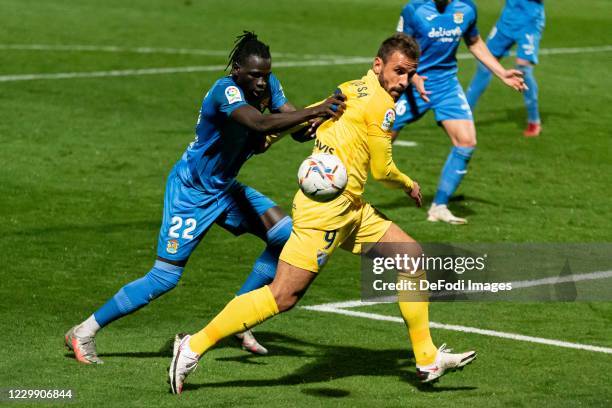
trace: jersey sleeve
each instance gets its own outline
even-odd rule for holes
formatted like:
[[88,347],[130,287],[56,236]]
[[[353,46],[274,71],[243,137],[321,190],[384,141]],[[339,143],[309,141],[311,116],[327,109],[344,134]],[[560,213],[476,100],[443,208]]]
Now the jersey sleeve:
[[396,30],[398,32],[402,32],[407,35],[413,36],[414,32],[414,8],[409,4],[402,9]]
[[214,90],[212,95],[215,106],[218,111],[222,112],[229,117],[233,111],[242,106],[247,105],[242,89],[231,83],[217,85]]
[[289,101],[285,96],[283,88],[279,80],[274,74],[270,74],[269,84],[270,88],[271,95],[270,108],[271,111],[277,111],[284,105]]
[[373,95],[366,107],[365,112],[365,120],[367,128],[367,136],[384,137],[391,137],[392,128],[396,118],[395,110],[392,104],[387,103],[376,95]]
[[471,39],[479,35],[479,31],[477,27],[478,14],[476,6],[471,0],[463,0],[470,6],[473,11],[473,18],[470,24],[464,33],[463,37],[465,41],[469,44]]
[[413,186],[413,181],[399,170],[394,163],[392,156],[392,140],[391,135],[392,129],[395,119],[395,111],[392,103],[387,102],[377,94],[373,96],[366,107],[365,116],[367,128],[367,142],[370,153],[370,170],[374,178],[390,188],[410,190]]
[[370,170],[373,176],[376,180],[382,182],[387,188],[396,189],[411,190],[414,185],[413,180],[405,174],[400,171],[395,164],[392,157],[392,141],[390,137],[382,138],[368,135],[367,141],[370,154]]

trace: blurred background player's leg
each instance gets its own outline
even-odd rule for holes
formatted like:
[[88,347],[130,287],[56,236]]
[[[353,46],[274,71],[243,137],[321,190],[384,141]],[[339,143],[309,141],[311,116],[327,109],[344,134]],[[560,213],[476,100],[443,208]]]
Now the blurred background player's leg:
[[538,86],[534,74],[534,67],[538,62],[538,54],[543,25],[540,27],[528,27],[518,35],[517,42],[518,46],[517,51],[516,68],[522,71],[524,76],[525,82],[528,88],[524,93],[524,98],[528,119],[528,125],[524,132],[524,136],[529,137],[538,137],[542,129],[539,109],[538,96]]
[[477,70],[474,76],[471,81],[466,94],[468,102],[472,110],[474,110],[478,101],[482,95],[489,85],[492,78],[492,74],[482,63],[478,62]]
[[[477,66],[477,70],[467,90],[466,94],[468,102],[473,112],[479,99],[487,88],[492,78],[492,74],[480,61]],[[514,43],[513,39],[504,35],[494,26],[487,40],[487,45],[492,55],[499,59],[506,55]]]
[[527,127],[524,132],[524,136],[529,137],[537,137],[541,132],[541,120],[539,111],[538,96],[538,86],[533,73],[534,67],[527,60],[517,59],[517,63],[516,68],[522,71],[524,76],[525,82],[528,88],[523,94],[526,108],[527,111],[528,123]]
[[455,216],[448,208],[449,200],[458,188],[467,172],[468,165],[476,147],[476,133],[471,110],[457,77],[444,82],[434,94],[432,90],[432,101],[436,119],[446,131],[453,145],[442,170],[436,193],[432,204],[428,212],[428,220],[434,222],[440,221],[452,224],[465,224],[468,220]]

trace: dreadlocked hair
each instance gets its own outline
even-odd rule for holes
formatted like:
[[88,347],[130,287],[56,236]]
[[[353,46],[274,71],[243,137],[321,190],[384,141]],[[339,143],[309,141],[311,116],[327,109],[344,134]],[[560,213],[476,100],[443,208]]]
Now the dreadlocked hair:
[[269,46],[258,40],[257,35],[253,32],[247,31],[243,31],[243,34],[236,37],[234,48],[232,50],[229,55],[229,60],[226,69],[234,64],[242,65],[250,55],[255,55],[265,59],[269,59],[271,58]]

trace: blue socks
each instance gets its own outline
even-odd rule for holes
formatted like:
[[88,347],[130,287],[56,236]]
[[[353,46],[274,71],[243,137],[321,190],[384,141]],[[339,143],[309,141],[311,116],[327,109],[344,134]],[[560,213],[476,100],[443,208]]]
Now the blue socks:
[[524,73],[524,77],[525,83],[529,89],[524,91],[524,95],[525,105],[527,109],[529,123],[540,123],[540,119],[538,103],[538,87],[537,83],[533,74],[533,66],[517,65],[516,68]]
[[133,312],[144,306],[154,299],[166,292],[174,288],[177,284],[182,274],[184,268],[173,265],[157,260],[152,268],[145,276],[126,285],[122,288],[98,310],[94,313],[95,321],[102,327],[117,319]]
[[478,63],[478,67],[476,72],[468,88],[466,96],[469,104],[472,110],[474,110],[475,106],[483,92],[485,91],[489,84],[491,80],[492,74],[482,63]]
[[267,241],[268,245],[264,251],[256,261],[251,272],[242,286],[236,294],[238,296],[262,287],[270,283],[274,278],[280,253],[284,245],[290,236],[292,228],[292,221],[290,217],[286,216],[272,227],[267,233]]
[[448,204],[450,198],[457,189],[467,171],[468,164],[475,149],[475,147],[460,147],[454,146],[451,151],[443,168],[437,191],[433,202],[437,205],[444,204],[444,205]]

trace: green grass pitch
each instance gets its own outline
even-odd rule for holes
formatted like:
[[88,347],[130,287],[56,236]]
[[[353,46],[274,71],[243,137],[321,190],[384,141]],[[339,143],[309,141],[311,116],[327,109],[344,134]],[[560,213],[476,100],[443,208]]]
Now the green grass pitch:
[[[177,331],[198,331],[235,293],[263,245],[249,235],[236,238],[215,226],[192,257],[179,287],[136,314],[112,324],[98,335],[98,350],[107,364],[97,367],[79,365],[62,347],[63,332],[90,314],[124,284],[146,273],[153,261],[166,175],[191,138],[202,96],[222,71],[60,79],[8,80],[8,76],[194,66],[224,65],[234,37],[244,29],[254,29],[272,48],[275,63],[294,62],[296,66],[275,69],[292,103],[302,106],[328,95],[338,83],[362,76],[369,64],[302,66],[316,55],[373,56],[380,41],[394,30],[403,1],[345,0],[262,1],[144,0],[123,1],[3,0],[0,4],[0,208],[1,321],[0,388],[73,388],[77,406],[391,406],[612,406],[611,355],[437,329],[432,330],[435,341],[459,349],[476,348],[480,358],[466,370],[446,377],[432,389],[423,389],[414,380],[414,362],[404,326],[399,324],[297,309],[255,329],[272,354],[266,357],[252,357],[226,341],[208,353],[181,397],[168,394],[165,371],[170,359],[169,340]],[[469,217],[470,225],[462,227],[426,223],[424,209],[416,209],[403,195],[370,181],[366,197],[413,236],[423,242],[612,242],[610,187],[611,178],[612,52],[581,52],[542,56],[536,71],[545,131],[537,141],[521,137],[525,116],[521,97],[495,82],[484,96],[476,112],[479,146],[453,208],[458,214]],[[612,348],[612,303],[499,304],[432,304],[431,320]],[[579,48],[611,45],[612,8],[608,0],[581,1],[546,1],[548,19],[542,49]],[[312,147],[285,141],[247,163],[238,178],[290,209],[297,167]],[[430,115],[404,130],[402,139],[418,142],[415,148],[395,147],[397,165],[420,182],[430,201],[450,144]],[[338,252],[303,300],[302,306],[359,298],[359,258]],[[20,44],[176,48],[223,51],[205,54],[181,53],[9,48]],[[480,30],[486,35],[501,9],[502,0],[480,1]],[[473,59],[460,60],[460,78],[465,86],[476,68]],[[399,317],[394,304],[359,309]]]

